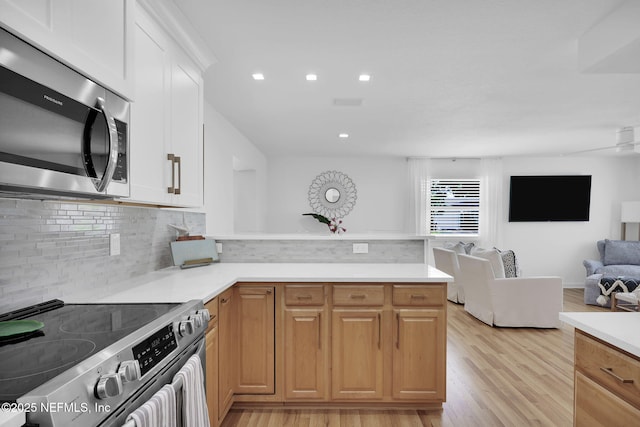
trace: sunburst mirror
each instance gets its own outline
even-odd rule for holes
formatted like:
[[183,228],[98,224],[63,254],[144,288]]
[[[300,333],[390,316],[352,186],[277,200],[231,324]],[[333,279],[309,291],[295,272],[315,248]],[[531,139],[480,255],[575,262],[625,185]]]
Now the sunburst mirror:
[[346,174],[336,171],[325,171],[317,176],[312,182],[309,188],[308,197],[310,205],[314,212],[322,215],[328,218],[343,218],[354,208],[357,197],[357,192],[356,187],[352,180]]

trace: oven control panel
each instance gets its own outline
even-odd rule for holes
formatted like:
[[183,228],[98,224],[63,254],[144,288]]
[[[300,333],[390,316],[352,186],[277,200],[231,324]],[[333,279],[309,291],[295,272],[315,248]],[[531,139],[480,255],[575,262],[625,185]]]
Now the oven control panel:
[[134,359],[139,362],[141,374],[143,376],[173,351],[177,348],[177,343],[174,331],[173,323],[164,327],[143,341],[133,347],[133,351]]

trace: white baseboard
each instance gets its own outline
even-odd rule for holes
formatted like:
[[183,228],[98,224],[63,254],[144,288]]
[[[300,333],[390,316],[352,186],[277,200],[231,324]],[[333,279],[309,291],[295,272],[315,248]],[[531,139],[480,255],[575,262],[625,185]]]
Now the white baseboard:
[[580,288],[585,288],[585,284],[583,283],[563,283],[563,288],[569,289]]

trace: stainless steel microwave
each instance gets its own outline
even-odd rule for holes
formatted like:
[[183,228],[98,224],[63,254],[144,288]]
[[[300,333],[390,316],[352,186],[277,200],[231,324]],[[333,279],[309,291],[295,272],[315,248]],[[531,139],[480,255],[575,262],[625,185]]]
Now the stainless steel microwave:
[[44,198],[52,196],[93,198],[97,199],[129,197],[128,135],[130,110],[129,102],[61,63],[3,29],[0,29],[0,194]]

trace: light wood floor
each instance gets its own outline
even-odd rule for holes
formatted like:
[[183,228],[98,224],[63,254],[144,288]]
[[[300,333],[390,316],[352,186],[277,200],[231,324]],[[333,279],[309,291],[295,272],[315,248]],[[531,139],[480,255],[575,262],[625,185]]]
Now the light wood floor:
[[[432,427],[545,426],[560,427],[572,425],[573,386],[573,328],[566,325],[559,329],[546,330],[532,329],[492,328],[480,322],[464,311],[463,306],[448,302],[447,400],[439,412],[412,411],[304,410],[271,409],[259,410],[232,410],[227,416],[222,427],[278,427],[282,426],[301,427]],[[609,310],[583,304],[583,289],[564,289],[564,311],[607,311]]]

